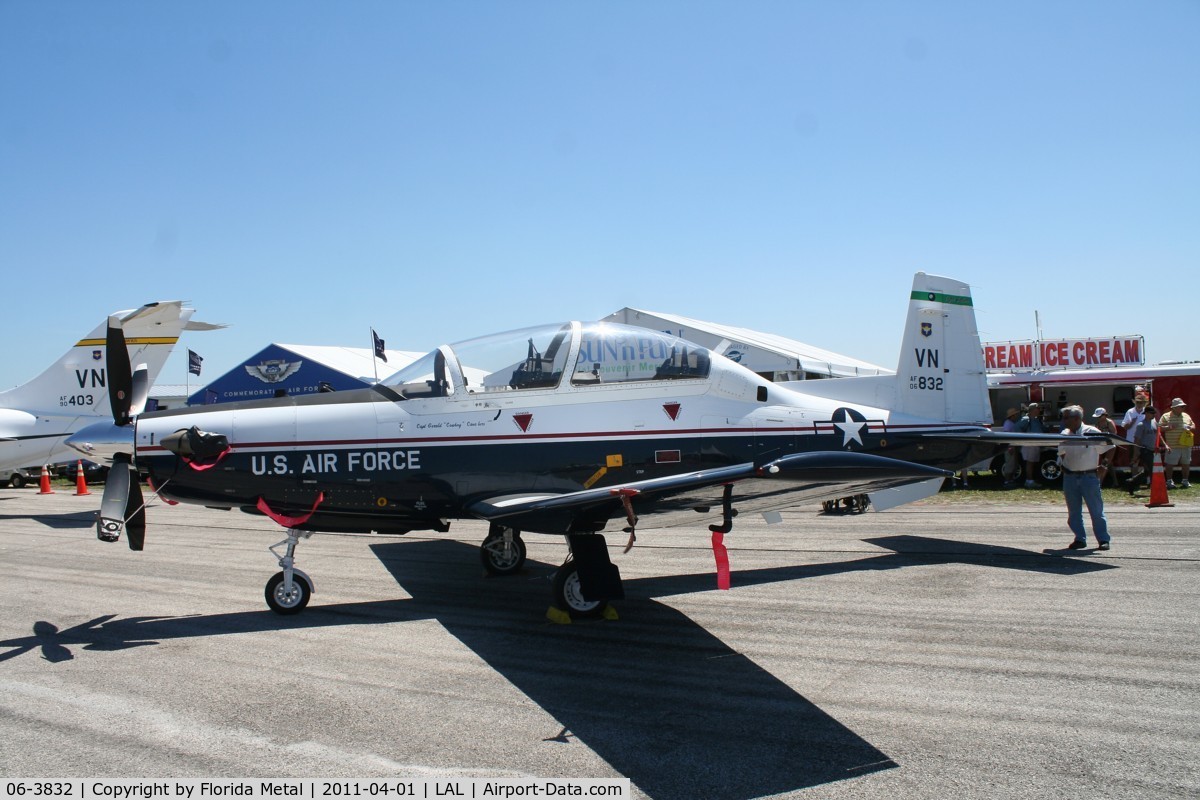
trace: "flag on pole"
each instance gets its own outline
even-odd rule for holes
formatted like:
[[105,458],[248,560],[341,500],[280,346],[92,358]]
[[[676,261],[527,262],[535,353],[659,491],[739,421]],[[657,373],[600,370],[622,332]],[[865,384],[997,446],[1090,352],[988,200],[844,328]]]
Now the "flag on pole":
[[375,357],[387,362],[387,358],[385,354],[385,341],[377,335],[372,327],[371,331],[373,342]]
[[189,363],[188,368],[188,372],[197,376],[201,375],[202,364],[203,358],[193,351],[189,349],[188,352],[188,359]]

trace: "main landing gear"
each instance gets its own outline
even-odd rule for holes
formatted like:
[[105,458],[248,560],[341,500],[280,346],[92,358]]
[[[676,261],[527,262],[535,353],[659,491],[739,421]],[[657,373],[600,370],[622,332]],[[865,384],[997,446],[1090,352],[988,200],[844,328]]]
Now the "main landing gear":
[[482,563],[487,573],[494,576],[512,575],[520,571],[526,560],[527,548],[520,536],[520,531],[497,523],[491,523],[487,536],[481,546],[480,554]]
[[[618,568],[610,562],[604,537],[597,534],[567,536],[570,552],[565,563],[556,571],[553,582],[553,604],[550,616],[557,621],[598,618],[608,614],[608,600],[623,597]],[[489,576],[506,576],[518,573],[526,563],[527,549],[519,530],[497,523],[492,523],[480,549],[481,562]]]
[[553,584],[553,605],[548,614],[549,618],[558,622],[606,617],[613,614],[608,601],[623,598],[624,594],[618,567],[610,562],[605,539],[601,534],[567,535],[570,551],[568,558],[555,574]]
[[[608,609],[608,600],[623,597],[618,569],[610,563],[604,538],[597,534],[567,536],[571,551],[567,560],[556,572],[553,583],[553,615],[565,621],[572,619],[589,619],[603,617]],[[489,576],[512,576],[522,569],[526,561],[527,549],[519,530],[497,523],[492,523],[480,549],[481,562]]]
[[[278,559],[278,564],[283,570],[270,578],[265,587],[265,596],[268,606],[277,613],[283,615],[290,615],[298,613],[306,607],[314,590],[312,579],[304,572],[293,567],[295,550],[301,538],[310,538],[312,531],[301,531],[293,528],[288,530],[287,538],[268,548]],[[275,549],[284,545],[288,546],[284,555],[280,555]]]

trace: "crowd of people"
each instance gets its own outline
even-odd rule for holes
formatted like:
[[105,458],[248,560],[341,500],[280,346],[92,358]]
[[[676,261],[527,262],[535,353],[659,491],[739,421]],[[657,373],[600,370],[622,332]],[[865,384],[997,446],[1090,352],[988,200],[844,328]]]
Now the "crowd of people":
[[[1181,473],[1178,488],[1190,488],[1191,449],[1194,443],[1195,423],[1186,411],[1187,403],[1181,398],[1174,398],[1168,411],[1160,415],[1143,387],[1136,387],[1133,406],[1125,413],[1120,424],[1125,440],[1137,446],[1130,448],[1130,476],[1126,485],[1131,494],[1150,479],[1156,454],[1161,454],[1166,472],[1166,488],[1177,488],[1174,478],[1177,468]],[[1106,477],[1112,474],[1116,445],[1106,442],[1071,446],[1062,443],[1057,449],[1057,462],[1062,472],[1062,488],[1068,511],[1068,527],[1074,536],[1066,549],[1079,550],[1087,548],[1087,536],[1082,514],[1083,506],[1087,507],[1098,550],[1109,551],[1111,542],[1101,489]],[[1069,436],[1106,433],[1120,436],[1118,427],[1105,408],[1096,408],[1092,414],[1093,424],[1084,424],[1084,409],[1078,405],[1069,405],[1061,409],[1061,433]],[[1025,488],[1035,488],[1034,471],[1040,462],[1041,447],[1013,447],[1008,449],[1002,471],[1007,485],[1015,485],[1019,478],[1018,451],[1025,464]],[[1006,431],[1038,433],[1047,431],[1041,404],[1033,401],[1022,416],[1017,408],[1008,409],[1002,428]]]
[[[1150,404],[1149,395],[1138,386],[1133,405],[1117,423],[1103,406],[1092,411],[1090,428],[1095,432],[1121,435],[1136,447],[1128,448],[1130,473],[1125,486],[1132,493],[1148,483],[1153,470],[1155,454],[1162,453],[1168,489],[1190,488],[1191,451],[1194,440],[1195,424],[1187,411],[1187,403],[1181,398],[1173,398],[1168,410],[1163,413]],[[1042,448],[1037,446],[1012,446],[1006,451],[1001,472],[1006,488],[1022,485],[1026,488],[1038,488],[1038,470],[1042,460]],[[1013,407],[1008,409],[1001,428],[1005,432],[1039,433],[1052,431],[1052,426],[1047,420],[1048,408],[1036,401],[1020,409]],[[1114,468],[1115,449],[1106,453],[1096,467],[1098,480],[1102,486],[1108,480],[1114,487],[1119,483]],[[1067,420],[1064,407],[1061,423],[1065,429]]]

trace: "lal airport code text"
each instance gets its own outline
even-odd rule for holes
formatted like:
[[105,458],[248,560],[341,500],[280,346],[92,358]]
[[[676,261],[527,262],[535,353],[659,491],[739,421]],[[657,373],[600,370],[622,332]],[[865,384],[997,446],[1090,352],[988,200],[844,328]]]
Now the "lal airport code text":
[[12,798],[58,798],[118,800],[208,800],[212,798],[257,798],[296,797],[320,800],[327,798],[459,798],[463,800],[480,798],[510,800],[514,798],[608,798],[623,800],[632,796],[629,779],[487,779],[424,778],[415,780],[393,779],[309,780],[305,779],[139,780],[92,779],[50,780],[4,779],[0,784],[3,793],[0,800]]

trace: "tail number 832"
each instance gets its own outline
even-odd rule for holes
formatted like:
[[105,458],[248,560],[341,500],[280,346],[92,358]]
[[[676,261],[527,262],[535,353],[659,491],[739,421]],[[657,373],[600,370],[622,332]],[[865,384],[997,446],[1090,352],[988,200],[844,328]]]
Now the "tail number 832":
[[944,391],[944,379],[939,377],[911,376],[909,389],[919,390]]

